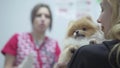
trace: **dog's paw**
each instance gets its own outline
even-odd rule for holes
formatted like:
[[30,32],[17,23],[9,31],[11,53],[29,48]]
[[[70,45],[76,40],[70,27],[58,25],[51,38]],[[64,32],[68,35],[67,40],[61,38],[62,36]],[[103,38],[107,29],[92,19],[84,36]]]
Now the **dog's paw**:
[[97,41],[96,40],[92,40],[88,43],[91,44],[97,44]]
[[63,62],[65,63],[56,63],[54,67],[52,68],[67,68],[67,63]]
[[69,47],[69,50],[72,54],[75,53],[75,52],[78,48],[77,47],[73,45],[74,46]]
[[70,49],[71,53],[76,53],[74,52],[78,49],[72,48]]

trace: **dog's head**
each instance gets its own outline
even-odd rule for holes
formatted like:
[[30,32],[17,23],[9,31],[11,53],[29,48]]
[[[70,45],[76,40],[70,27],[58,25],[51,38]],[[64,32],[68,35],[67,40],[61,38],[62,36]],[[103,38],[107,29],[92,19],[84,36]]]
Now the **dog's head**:
[[77,39],[78,38],[82,38],[80,39],[87,37],[89,37],[95,33],[96,33],[96,32],[98,28],[94,23],[90,17],[86,16],[87,17],[84,17],[76,21],[72,22],[71,21],[68,27],[67,37],[71,38],[69,37]]

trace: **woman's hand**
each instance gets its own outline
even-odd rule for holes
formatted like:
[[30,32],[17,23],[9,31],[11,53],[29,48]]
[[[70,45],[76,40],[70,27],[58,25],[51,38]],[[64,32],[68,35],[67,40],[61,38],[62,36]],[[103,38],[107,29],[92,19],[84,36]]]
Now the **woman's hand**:
[[9,55],[11,54],[6,54],[5,57],[5,61],[4,68],[13,68],[13,65],[15,60],[15,56]]

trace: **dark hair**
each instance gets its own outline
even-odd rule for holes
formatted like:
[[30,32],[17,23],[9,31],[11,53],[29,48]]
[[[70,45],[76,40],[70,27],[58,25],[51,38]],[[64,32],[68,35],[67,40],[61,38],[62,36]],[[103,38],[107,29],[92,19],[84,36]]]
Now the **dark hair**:
[[50,14],[50,23],[49,30],[53,29],[52,28],[52,14],[50,8],[47,4],[42,4],[41,3],[37,4],[32,10],[31,15],[31,22],[33,23],[35,17],[38,10],[42,7],[43,7],[47,8]]

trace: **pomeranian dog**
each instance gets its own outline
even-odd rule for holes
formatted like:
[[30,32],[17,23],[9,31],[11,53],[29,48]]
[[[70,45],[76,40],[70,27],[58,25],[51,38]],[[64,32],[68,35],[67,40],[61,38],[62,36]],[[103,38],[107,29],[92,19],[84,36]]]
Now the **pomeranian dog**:
[[68,45],[66,46],[71,45],[76,45],[80,46],[87,45],[90,43],[97,43],[97,44],[102,42],[104,39],[104,34],[102,30],[101,25],[98,23],[94,23],[90,16],[86,16],[84,17],[83,17],[80,19],[76,21],[70,22],[70,24],[69,24],[67,33],[66,37],[64,41],[64,44],[65,46]]
[[[97,23],[94,23],[90,16],[85,16],[78,20],[70,22],[69,26],[68,24],[68,29],[67,34],[64,41],[64,46],[65,46],[62,53],[61,52],[60,56],[58,60],[58,63],[56,64],[67,63],[70,61],[70,60],[73,54],[79,47],[90,44],[97,44],[101,43],[105,40],[104,38],[104,34],[102,30],[101,25]],[[55,65],[55,67],[53,68],[66,68],[66,66],[62,67]]]

